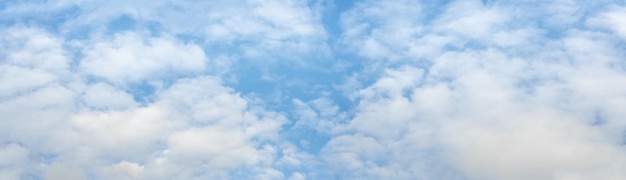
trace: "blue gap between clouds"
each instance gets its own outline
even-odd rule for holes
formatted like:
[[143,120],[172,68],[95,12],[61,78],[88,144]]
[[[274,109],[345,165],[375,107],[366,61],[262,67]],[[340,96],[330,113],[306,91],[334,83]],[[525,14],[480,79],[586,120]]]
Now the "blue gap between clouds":
[[[152,21],[141,21],[134,18],[130,15],[124,14],[110,21],[107,25],[107,30],[108,34],[112,35],[118,33],[129,31],[147,32],[149,34],[154,37],[160,37],[163,27],[160,23]],[[192,39],[180,37],[184,42],[190,41]]]
[[328,8],[324,12],[322,16],[322,21],[326,31],[329,35],[329,39],[331,43],[335,43],[341,36],[342,32],[341,23],[341,14],[346,11],[350,9],[355,5],[355,1],[349,0],[332,0],[330,1],[326,1],[324,5]]
[[[253,62],[244,62],[238,64],[233,70],[237,77],[238,81],[227,85],[232,87],[246,96],[258,97],[264,99],[268,106],[266,108],[280,112],[286,112],[287,118],[292,122],[285,127],[286,131],[282,134],[291,142],[307,152],[315,154],[321,150],[329,139],[328,135],[321,134],[313,129],[299,129],[296,133],[292,128],[299,118],[294,110],[293,99],[298,99],[306,102],[324,96],[322,92],[328,93],[329,98],[340,107],[340,111],[345,111],[352,106],[350,101],[333,88],[333,84],[338,84],[342,79],[343,75],[320,71],[313,68],[291,66],[287,63],[282,63],[271,65],[260,65]],[[278,78],[277,80],[266,80],[259,77],[268,71]],[[300,143],[304,141],[308,142],[306,144]]]
[[137,23],[133,18],[128,15],[122,15],[113,20],[109,22],[108,26],[108,30],[111,32],[115,32],[131,30],[135,28]]

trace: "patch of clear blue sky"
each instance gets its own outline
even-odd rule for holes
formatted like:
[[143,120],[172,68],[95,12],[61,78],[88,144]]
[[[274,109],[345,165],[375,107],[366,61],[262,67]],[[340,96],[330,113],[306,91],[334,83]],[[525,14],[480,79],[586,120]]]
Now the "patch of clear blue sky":
[[342,13],[348,10],[354,6],[358,2],[355,0],[329,0],[324,3],[326,8],[322,17],[322,20],[324,24],[325,29],[326,29],[330,36],[330,41],[332,42],[340,37],[342,32],[340,19]]
[[114,32],[125,31],[135,29],[137,22],[134,18],[128,15],[121,15],[109,22],[108,29],[109,31]]

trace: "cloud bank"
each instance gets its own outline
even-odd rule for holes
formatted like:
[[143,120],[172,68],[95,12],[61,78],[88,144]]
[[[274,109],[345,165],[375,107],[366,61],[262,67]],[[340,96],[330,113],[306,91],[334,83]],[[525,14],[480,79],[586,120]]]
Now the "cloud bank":
[[249,0],[245,1],[204,2],[136,1],[131,2],[59,1],[9,1],[0,3],[0,115],[0,176],[4,179],[564,179],[626,179],[626,110],[626,14],[626,4],[618,1],[469,1],[429,2],[396,0],[382,1]]

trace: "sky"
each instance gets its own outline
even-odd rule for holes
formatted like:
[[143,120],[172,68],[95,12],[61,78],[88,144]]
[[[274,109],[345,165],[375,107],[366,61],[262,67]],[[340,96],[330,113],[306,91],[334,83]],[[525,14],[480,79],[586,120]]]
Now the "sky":
[[209,1],[124,0],[1,0],[0,8],[0,179],[48,179],[52,180],[107,179],[349,179],[549,180],[626,179],[626,22],[626,2],[619,0],[457,0],[435,1],[409,0],[220,0]]

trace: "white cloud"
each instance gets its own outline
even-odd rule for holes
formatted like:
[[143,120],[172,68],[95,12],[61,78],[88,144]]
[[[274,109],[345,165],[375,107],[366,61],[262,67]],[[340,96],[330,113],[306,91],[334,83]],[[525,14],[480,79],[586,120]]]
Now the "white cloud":
[[49,147],[55,150],[63,146],[62,143],[54,144],[57,140],[66,138],[61,134],[47,132],[48,127],[55,129],[64,125],[63,119],[67,117],[67,112],[72,109],[74,95],[70,88],[60,84],[73,78],[69,75],[68,64],[69,58],[63,47],[62,41],[39,29],[20,27],[13,27],[3,30],[3,34],[8,35],[1,37],[3,50],[0,50],[2,59],[0,67],[3,71],[1,79],[2,84],[2,101],[0,101],[0,113],[2,117],[0,132],[3,142],[19,142],[33,153],[39,153],[40,148]]
[[135,163],[124,161],[123,161],[111,167],[111,172],[116,179],[137,179],[141,177],[142,177],[143,171],[143,167]]
[[130,33],[116,35],[110,42],[104,42],[98,41],[85,47],[85,58],[82,59],[79,66],[84,73],[104,78],[114,83],[121,84],[128,82],[138,82],[146,80],[158,79],[170,76],[176,76],[179,74],[191,74],[198,73],[204,70],[206,65],[207,60],[202,49],[196,45],[190,44],[185,44],[165,38],[151,38],[145,39],[136,34]]
[[[141,167],[145,178],[197,178],[201,177],[212,178],[222,178],[229,177],[231,171],[249,166],[266,164],[272,162],[274,154],[264,142],[276,141],[276,133],[284,122],[282,116],[261,110],[250,109],[245,100],[230,89],[222,86],[216,78],[206,77],[199,77],[191,79],[181,79],[157,95],[158,99],[147,107],[127,108],[121,111],[85,112],[74,116],[73,125],[80,137],[78,141],[86,147],[70,150],[64,160],[72,164],[82,164],[86,167],[93,166],[93,170],[117,161],[138,162],[133,164]],[[204,113],[218,107],[219,113]]]
[[39,29],[18,26],[2,30],[2,34],[6,34],[1,39],[2,44],[0,46],[4,51],[0,54],[5,59],[4,63],[12,64],[17,66],[31,68],[39,69],[53,73],[60,73],[67,72],[68,64],[69,59],[60,39],[54,37],[46,32]]
[[298,99],[291,100],[294,105],[295,113],[299,116],[295,119],[295,123],[291,129],[295,131],[307,130],[314,130],[318,133],[325,134],[330,133],[337,124],[342,121],[346,120],[346,113],[339,111],[339,107],[333,102],[329,99],[325,97],[319,97],[321,98],[314,99],[308,102],[304,102]]
[[57,164],[55,164],[48,168],[45,174],[45,179],[54,180],[61,180],[65,179],[70,180],[83,180],[87,179],[83,171],[77,168],[73,168],[67,167],[63,165]]
[[[69,0],[65,1],[25,2],[8,7],[1,12],[7,16],[22,17],[35,17],[44,18],[27,12],[36,11],[43,11],[53,14],[63,14],[72,13],[72,18],[60,18],[60,22],[55,24],[62,34],[69,35],[81,34],[80,29],[88,29],[96,33],[107,33],[110,23],[122,16],[130,17],[136,25],[133,30],[141,34],[154,34],[181,35],[200,38],[199,42],[211,47],[227,51],[211,51],[210,58],[226,57],[234,59],[242,59],[252,60],[259,64],[276,63],[282,62],[274,59],[284,59],[290,62],[305,65],[314,63],[300,60],[309,56],[322,57],[329,52],[325,43],[327,35],[321,22],[322,18],[319,14],[318,10],[307,5],[314,2],[302,0],[249,0],[205,2],[199,1],[180,2],[158,1],[108,1],[104,2],[98,1]],[[232,63],[218,62],[225,63],[223,67],[215,69],[228,68]]]
[[[0,89],[0,96],[18,95],[16,93],[22,92],[38,88],[44,86],[49,83],[55,81],[55,76],[48,73],[44,71],[38,70],[33,70],[12,65],[7,66],[2,66],[1,69],[2,75],[0,81],[3,85]],[[14,78],[16,77],[20,77],[25,79],[29,79],[31,81],[25,82],[19,79]]]
[[[380,79],[372,85],[360,92],[362,99],[357,109],[357,113],[354,118],[349,124],[349,129],[353,128],[377,139],[384,140],[388,138],[395,138],[404,132],[401,130],[412,117],[411,111],[407,111],[409,101],[404,98],[409,90],[406,88],[416,86],[423,74],[421,70],[410,67],[405,67],[399,70],[390,70],[386,72],[387,76]],[[384,118],[385,121],[379,120]]]
[[92,107],[100,109],[109,110],[121,110],[137,106],[137,104],[131,95],[125,92],[107,84],[103,83],[95,83],[97,84],[90,85],[85,89],[83,97],[86,105]]
[[305,180],[306,178],[307,177],[302,174],[297,172],[293,173],[289,178],[291,180]]
[[479,1],[455,1],[447,5],[446,10],[441,15],[436,18],[434,25],[434,32],[445,34],[452,34],[464,39],[483,38],[491,34],[498,28],[497,25],[507,20],[508,18],[506,13],[498,12],[499,9],[485,6]]
[[[0,56],[3,60],[0,67],[0,95],[2,97],[22,94],[35,89],[41,88],[58,80],[57,75],[63,74],[67,75],[68,71],[68,63],[69,59],[59,40],[42,31],[36,29],[19,27],[3,29],[0,33],[5,34],[0,40],[2,43],[0,46]],[[24,81],[16,77],[27,79],[30,81]]]
[[626,39],[626,21],[622,17],[626,16],[626,7],[614,7],[616,6],[609,8],[609,10],[600,14],[599,15],[595,17],[590,19],[589,24],[603,27],[608,29],[614,33],[615,35],[619,36],[624,39]]
[[[366,3],[358,3],[355,8],[343,14],[341,19],[343,31],[343,40],[348,46],[355,45],[365,45],[352,47],[355,53],[374,60],[386,59],[397,60],[403,54],[407,47],[408,43],[397,43],[400,41],[404,41],[420,34],[423,30],[422,24],[417,22],[423,19],[425,15],[419,12],[425,8],[419,2],[407,1],[366,1]],[[393,11],[388,10],[393,9]]]
[[16,144],[5,144],[0,146],[0,176],[7,179],[20,179],[22,172],[26,166],[28,162],[28,157],[29,153],[28,149],[27,149]]

